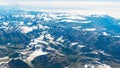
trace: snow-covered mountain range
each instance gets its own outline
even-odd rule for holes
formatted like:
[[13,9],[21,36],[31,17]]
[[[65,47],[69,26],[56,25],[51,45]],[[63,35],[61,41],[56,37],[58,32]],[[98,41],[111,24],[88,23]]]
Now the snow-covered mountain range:
[[119,68],[120,66],[120,37],[120,20],[115,18],[108,15],[82,15],[78,13],[72,13],[74,14],[69,13],[49,12],[26,11],[18,11],[13,12],[9,13],[0,13],[0,68]]

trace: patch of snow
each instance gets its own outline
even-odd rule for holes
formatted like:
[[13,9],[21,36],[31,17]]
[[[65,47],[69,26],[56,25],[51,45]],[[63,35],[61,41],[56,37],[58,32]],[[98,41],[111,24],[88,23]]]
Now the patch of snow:
[[37,26],[41,29],[49,29],[49,27],[48,26],[44,26],[40,24]]
[[85,64],[84,67],[85,68],[95,68],[94,65],[89,64]]
[[80,48],[86,47],[83,45],[78,45],[79,49]]
[[1,29],[5,29],[6,27],[7,26],[2,26],[1,28],[0,26]]
[[37,50],[35,51],[31,54],[29,56],[27,59],[27,60],[32,61],[34,58],[38,56],[47,54],[48,53],[41,51],[43,50]]
[[108,36],[110,35],[106,32],[103,32],[103,35]]
[[44,21],[48,21],[53,20],[49,17],[48,16],[46,13],[45,15],[43,15],[42,19],[43,17]]
[[95,28],[85,28],[87,29],[83,29],[83,31],[95,31],[97,29]]
[[93,51],[90,53],[95,54],[99,54],[98,51]]
[[58,42],[54,42],[54,38],[50,35],[52,34],[46,34],[46,38],[49,39],[49,43],[51,43],[55,45],[60,44]]
[[112,68],[112,67],[106,64],[93,65],[94,64],[86,64],[85,63],[84,68]]
[[29,50],[30,49],[33,47],[38,47],[42,48],[44,46],[41,44],[49,45],[49,43],[47,43],[47,42],[43,40],[45,36],[44,35],[40,35],[38,38],[32,39],[30,43],[29,42],[29,46],[27,46]]
[[63,67],[66,68],[70,68],[68,67]]
[[61,22],[78,22],[80,21],[68,19],[64,19],[66,20],[61,20]]
[[80,23],[84,24],[91,23],[91,21],[81,21]]
[[25,17],[26,18],[32,18],[32,19],[36,16],[34,15],[30,15],[26,14]]
[[56,41],[58,42],[62,42],[62,43],[66,40],[63,40],[63,36],[59,37]]
[[32,22],[29,22],[26,24],[31,25],[32,25]]
[[25,33],[27,33],[33,31],[35,29],[37,29],[37,26],[30,27],[26,26],[22,26],[20,27],[22,32]]
[[34,42],[31,42],[30,45],[35,45],[39,43],[45,44],[46,45],[50,45],[46,42],[41,40],[35,39],[34,38]]
[[109,54],[105,53],[105,52],[100,50],[99,52],[102,54],[106,56],[111,56]]
[[50,41],[54,40],[54,38],[50,36],[52,35],[50,34],[46,34],[46,38],[50,40]]
[[8,56],[0,58],[0,62],[6,60],[8,60],[10,58]]
[[57,16],[61,17],[65,17],[69,15],[68,13],[59,13],[61,14],[57,14]]
[[41,36],[36,39],[40,40],[43,40],[44,39],[44,35],[39,35]]
[[118,35],[114,36],[112,37],[120,38],[120,36]]
[[101,64],[100,66],[99,64],[97,68],[112,68],[112,67],[106,64]]
[[78,30],[83,27],[79,26],[76,26],[78,27],[72,27],[73,29]]
[[63,18],[71,19],[74,20],[72,19],[82,20],[86,20],[86,18],[80,16],[74,15],[71,16],[71,15],[68,16]]
[[57,17],[57,15],[55,14],[50,14],[48,15],[54,19],[58,18]]
[[19,21],[19,25],[24,25],[24,22],[21,21],[20,23]]
[[71,44],[72,46],[75,45],[80,44],[77,42],[72,42]]
[[24,60],[31,66],[32,66],[31,61],[35,59],[37,56],[46,55],[47,53],[48,52],[44,52],[41,50],[38,50],[34,51],[31,55],[30,53],[29,57],[26,58],[28,59]]
[[37,42],[42,43],[46,45],[50,45],[45,41],[39,41]]
[[37,14],[36,17],[40,19],[45,15],[43,14]]
[[9,23],[7,22],[3,22],[3,25],[7,26]]

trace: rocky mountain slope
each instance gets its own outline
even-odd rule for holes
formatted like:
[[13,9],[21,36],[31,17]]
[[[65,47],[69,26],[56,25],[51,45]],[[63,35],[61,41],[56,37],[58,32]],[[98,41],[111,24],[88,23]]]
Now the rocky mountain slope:
[[0,13],[0,68],[119,68],[120,66],[120,37],[120,20],[109,16],[110,15],[81,15],[78,13],[71,14],[69,13],[48,12],[39,12],[33,11],[25,12],[27,11],[13,12],[13,11],[10,13]]

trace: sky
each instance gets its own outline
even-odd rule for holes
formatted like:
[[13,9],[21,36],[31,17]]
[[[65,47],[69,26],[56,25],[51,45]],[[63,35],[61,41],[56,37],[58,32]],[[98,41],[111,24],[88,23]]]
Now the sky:
[[71,12],[69,10],[77,10],[78,12],[78,10],[82,13],[91,13],[89,14],[95,13],[104,14],[108,13],[106,14],[111,14],[118,17],[119,16],[120,18],[120,12],[119,14],[120,8],[120,0],[0,0],[0,8],[4,6],[6,6],[8,8],[17,8],[31,10],[63,10],[61,11],[66,10],[67,10],[69,11],[67,12]]
[[34,8],[49,9],[85,9],[88,8],[86,9],[90,8],[94,8],[99,7],[97,8],[104,7],[117,7],[115,8],[120,7],[120,0],[0,0],[0,6],[8,6],[19,7],[23,8],[21,7],[26,8]]
[[29,9],[56,9],[54,10],[63,9],[65,10],[70,9],[77,9],[75,10],[82,9],[86,10],[91,9],[120,9],[119,6],[120,8],[120,0],[0,0],[0,7],[7,6],[7,8],[12,8],[10,7],[14,8]]

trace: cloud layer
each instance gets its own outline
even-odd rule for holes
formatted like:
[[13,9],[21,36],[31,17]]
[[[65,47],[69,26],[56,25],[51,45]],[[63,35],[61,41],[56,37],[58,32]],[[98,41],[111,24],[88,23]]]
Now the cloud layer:
[[[86,0],[82,1],[84,0],[74,0],[76,1],[70,0],[69,1],[67,0],[62,1],[64,0],[43,0],[45,1],[41,0],[35,0],[37,1],[31,0],[11,0],[13,1],[9,0],[0,0],[0,6],[12,6],[14,9],[14,7],[17,8],[18,8],[18,7],[22,9],[37,10],[62,10],[62,11],[66,10],[64,11],[69,10],[67,11],[72,10],[77,10],[77,12],[79,12],[83,14],[89,13],[90,14],[107,14],[111,15],[115,17],[119,17],[120,19],[120,13],[119,15],[120,7],[120,2],[117,0],[114,0],[114,1],[114,3],[113,0],[110,1],[105,0],[99,1],[101,0],[97,1],[99,0],[88,0],[90,1]],[[117,1],[119,2],[115,2],[116,1]]]

